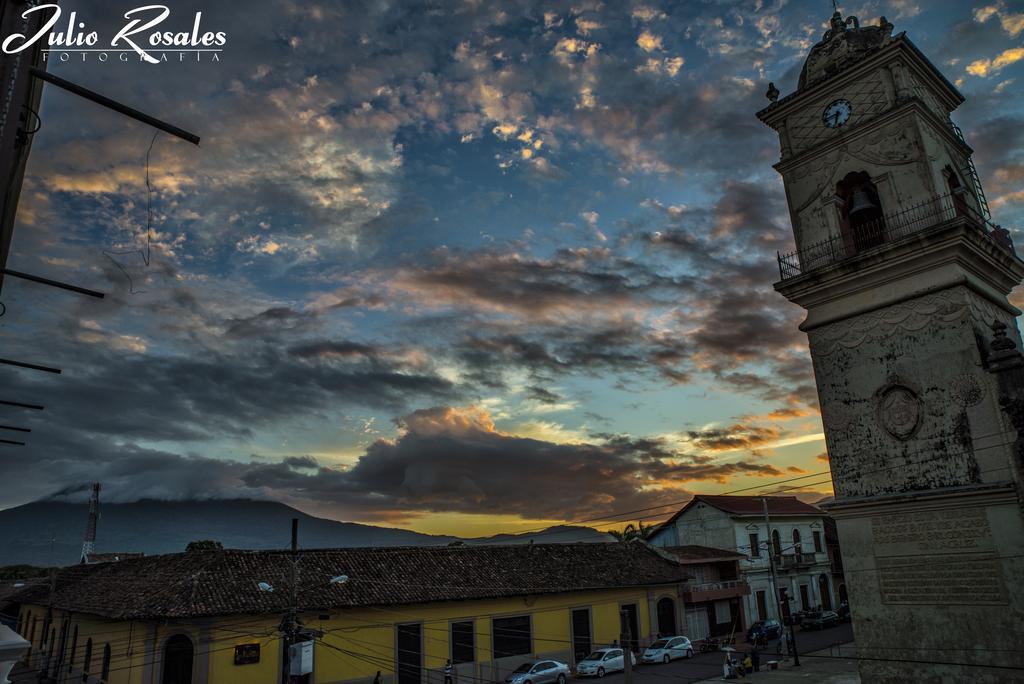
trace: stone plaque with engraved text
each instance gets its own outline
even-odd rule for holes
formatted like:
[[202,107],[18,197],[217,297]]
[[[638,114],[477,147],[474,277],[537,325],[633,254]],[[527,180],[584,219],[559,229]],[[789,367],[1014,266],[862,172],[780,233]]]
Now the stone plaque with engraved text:
[[990,524],[983,508],[963,508],[876,516],[871,521],[880,592],[884,604],[955,604],[1000,605],[1008,603],[1000,562],[994,549]]

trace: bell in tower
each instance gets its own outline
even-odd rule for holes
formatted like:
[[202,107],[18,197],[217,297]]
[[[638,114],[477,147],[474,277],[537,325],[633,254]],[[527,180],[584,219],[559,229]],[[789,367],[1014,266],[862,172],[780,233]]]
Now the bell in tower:
[[866,191],[862,189],[858,189],[854,191],[849,212],[850,217],[867,215],[864,212],[870,212],[875,215],[879,212],[879,208],[872,200]]
[[809,51],[795,91],[782,97],[774,87],[758,117],[779,134],[781,157],[775,166],[785,185],[796,249],[779,257],[778,292],[808,312],[801,328],[808,336],[836,498],[828,508],[837,521],[863,682],[949,681],[1020,681],[1024,674],[1024,651],[1018,642],[1024,620],[1024,471],[1024,362],[1016,309],[1007,296],[1024,278],[1024,262],[1016,255],[1006,231],[994,225],[966,143],[950,115],[965,99],[904,33],[895,35],[888,20],[870,26],[836,12],[820,42]]

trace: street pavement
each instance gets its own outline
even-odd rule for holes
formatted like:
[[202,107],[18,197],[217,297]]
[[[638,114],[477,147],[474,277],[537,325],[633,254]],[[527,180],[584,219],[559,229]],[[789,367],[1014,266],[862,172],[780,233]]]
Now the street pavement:
[[[720,652],[695,653],[694,658],[673,661],[667,664],[638,664],[633,671],[633,684],[669,684],[669,680],[678,684],[721,678],[724,654]],[[853,642],[852,626],[846,622],[835,627],[814,631],[802,632],[798,627],[796,632],[798,652],[807,653],[825,650],[836,644]],[[775,655],[776,642],[772,641],[761,657],[762,671],[767,660],[782,659]],[[625,684],[624,674],[620,673],[605,675],[600,684]],[[735,647],[739,651],[746,652],[751,645],[743,641],[743,635],[739,635]],[[824,659],[807,659],[814,668]],[[788,669],[792,664],[792,659],[787,663],[782,664]],[[583,681],[580,677],[577,682]]]

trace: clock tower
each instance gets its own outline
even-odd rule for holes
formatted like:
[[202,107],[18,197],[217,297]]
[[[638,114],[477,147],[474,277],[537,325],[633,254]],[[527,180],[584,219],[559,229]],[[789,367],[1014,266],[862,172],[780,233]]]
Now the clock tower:
[[771,84],[768,105],[757,117],[780,135],[781,160],[774,167],[783,177],[797,251],[779,257],[780,279],[775,289],[808,312],[801,328],[808,336],[835,491],[829,510],[837,523],[862,677],[865,682],[948,681],[999,682],[1024,677],[1024,652],[1020,639],[1024,616],[1024,526],[1018,434],[999,403],[1008,386],[998,369],[1007,350],[1022,349],[1016,318],[1021,312],[1008,302],[1008,293],[1024,279],[1024,263],[1016,255],[1007,231],[992,223],[969,148],[950,115],[965,99],[925,55],[884,18],[870,27],[837,12],[803,66],[796,91],[784,97]]

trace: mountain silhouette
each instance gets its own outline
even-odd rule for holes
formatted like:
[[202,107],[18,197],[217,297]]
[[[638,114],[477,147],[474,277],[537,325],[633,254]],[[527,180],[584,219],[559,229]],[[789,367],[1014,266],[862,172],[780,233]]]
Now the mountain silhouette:
[[[226,548],[251,549],[284,549],[289,547],[291,518],[299,518],[299,544],[301,548],[438,545],[462,542],[466,544],[548,542],[605,542],[613,540],[610,536],[588,527],[558,526],[530,534],[503,534],[492,537],[464,539],[452,536],[423,534],[411,530],[338,521],[312,516],[280,502],[246,499],[171,501],[143,500],[131,503],[102,503],[95,552],[141,552],[150,555],[184,551],[190,540],[217,540]],[[28,564],[40,566],[68,565],[79,562],[88,509],[88,504],[41,500],[0,511],[0,565]]]

